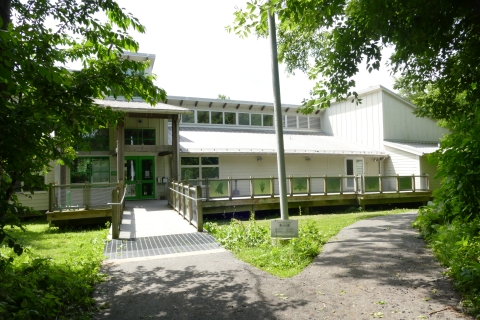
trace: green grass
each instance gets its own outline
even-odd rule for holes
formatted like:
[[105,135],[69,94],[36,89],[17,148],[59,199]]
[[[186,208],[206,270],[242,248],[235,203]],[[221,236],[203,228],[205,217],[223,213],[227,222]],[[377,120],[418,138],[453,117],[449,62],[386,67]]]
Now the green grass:
[[[28,250],[18,257],[4,243],[0,245],[0,273],[2,281],[0,283],[0,318],[27,319],[57,318],[62,319],[89,319],[91,312],[95,311],[94,302],[90,295],[94,287],[102,278],[99,270],[103,255],[104,242],[108,232],[108,228],[70,229],[64,230],[57,228],[49,228],[46,222],[35,221],[25,223],[26,233],[18,228],[6,229],[6,231]],[[6,263],[9,257],[14,257],[13,263]]]
[[244,222],[233,219],[228,225],[211,222],[205,223],[205,228],[226,248],[230,250],[240,259],[256,267],[279,277],[291,277],[297,274],[310,264],[319,253],[325,243],[342,229],[360,220],[397,213],[405,212],[413,210],[396,210],[391,211],[369,212],[294,216],[289,219],[299,220],[299,237],[286,242],[270,239],[270,220],[252,220]]

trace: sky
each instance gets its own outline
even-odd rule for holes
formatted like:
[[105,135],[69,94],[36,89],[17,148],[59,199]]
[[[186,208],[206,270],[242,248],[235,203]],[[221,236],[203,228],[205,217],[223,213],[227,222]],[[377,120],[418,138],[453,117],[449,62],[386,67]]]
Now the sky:
[[[139,19],[146,28],[146,34],[131,33],[141,46],[139,52],[155,54],[156,58],[153,71],[157,76],[156,84],[167,91],[167,95],[174,96],[216,98],[220,94],[225,95],[234,100],[273,102],[273,94],[271,74],[271,59],[268,39],[258,39],[253,34],[244,40],[226,31],[225,27],[232,24],[235,7],[243,7],[248,0],[134,0],[117,0],[118,4]],[[310,89],[315,85],[300,71],[293,75],[288,75],[280,64],[280,76],[281,98],[283,104],[300,104],[304,98],[308,98]],[[367,73],[364,64],[355,78],[358,91],[373,86],[380,85],[393,90],[393,80],[386,66],[382,64],[380,72]]]

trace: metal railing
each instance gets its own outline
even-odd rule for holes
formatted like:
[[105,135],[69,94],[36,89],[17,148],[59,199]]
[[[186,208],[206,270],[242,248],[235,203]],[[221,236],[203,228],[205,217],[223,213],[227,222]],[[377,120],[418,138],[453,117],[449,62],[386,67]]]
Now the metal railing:
[[117,183],[95,184],[86,183],[84,184],[56,185],[51,184],[49,187],[49,212],[58,211],[85,210],[107,208],[111,208],[108,204],[109,202],[113,202],[111,196],[112,192],[118,185]]
[[[287,177],[287,196],[342,194],[366,194],[371,193],[406,192],[429,191],[429,175],[423,175],[399,176],[401,175],[388,176],[378,175],[374,176],[360,175],[345,175],[331,176],[323,175],[325,176],[313,177],[310,176],[298,177],[291,176]],[[265,178],[257,178],[253,177],[240,179],[228,177],[227,179],[202,179],[186,180],[182,185],[196,185],[198,198],[202,198],[207,201],[218,199],[226,199],[230,200],[235,199],[249,198],[272,197],[279,196],[279,187],[278,178],[272,177]]]
[[196,186],[171,181],[169,183],[169,187],[167,196],[169,205],[170,205],[191,224],[197,228],[197,231],[203,231],[203,220],[202,203],[204,199],[202,196],[202,187],[198,185]]

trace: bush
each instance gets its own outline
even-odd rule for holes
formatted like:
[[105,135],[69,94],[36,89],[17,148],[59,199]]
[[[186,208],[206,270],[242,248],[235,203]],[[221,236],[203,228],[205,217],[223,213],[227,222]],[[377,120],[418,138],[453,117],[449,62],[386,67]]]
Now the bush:
[[458,218],[451,221],[444,213],[444,207],[440,205],[430,205],[419,210],[419,216],[414,223],[414,227],[418,227],[426,239],[439,261],[447,267],[447,273],[453,280],[455,286],[463,296],[463,304],[467,312],[468,311],[480,319],[480,218],[476,218],[472,220]]
[[213,235],[225,248],[230,250],[240,258],[245,261],[275,275],[286,277],[293,276],[308,266],[319,253],[321,246],[327,242],[328,237],[320,232],[315,222],[310,220],[302,221],[299,227],[299,237],[289,241],[273,240],[270,237],[269,228],[259,225],[254,219],[253,214],[248,222],[243,222],[233,219],[229,225],[221,226],[213,222],[209,222],[205,224],[205,229]]

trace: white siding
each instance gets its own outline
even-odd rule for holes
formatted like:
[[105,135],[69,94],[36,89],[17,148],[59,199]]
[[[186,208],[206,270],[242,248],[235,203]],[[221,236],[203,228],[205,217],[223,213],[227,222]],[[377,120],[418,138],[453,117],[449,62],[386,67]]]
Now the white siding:
[[358,105],[351,102],[351,99],[337,103],[333,103],[331,107],[325,110],[322,119],[322,130],[326,133],[341,137],[376,149],[381,151],[383,144],[382,97],[382,93],[380,89],[361,96],[362,103]]
[[424,141],[431,142],[437,142],[443,135],[447,133],[446,129],[438,127],[435,121],[428,118],[421,118],[417,117],[413,114],[414,108],[405,101],[398,97],[393,95],[389,92],[383,91],[384,137],[385,140],[392,140],[418,142]]
[[[262,160],[257,162],[257,155],[220,155],[220,178],[225,178],[229,177],[236,178],[247,178],[251,176],[261,178],[273,176],[278,178],[276,156],[272,155],[262,155]],[[286,165],[286,174],[294,176],[306,176],[319,177],[324,175],[333,176],[341,175],[345,174],[345,156],[327,156],[313,155],[308,157],[312,160],[306,161],[306,155],[286,155],[285,159]],[[378,163],[374,161],[374,158],[364,156],[365,174],[370,175],[378,175]]]
[[[33,195],[28,192],[21,192],[15,193],[22,204],[29,207],[33,207],[35,210],[44,211],[48,211],[48,191],[36,191]],[[47,185],[51,183],[55,183],[55,170],[57,166],[55,162],[51,162],[49,166],[52,166],[52,170],[48,172],[45,176],[45,182]]]
[[385,175],[392,176],[397,174],[403,176],[415,174],[416,175],[420,175],[420,167],[419,156],[410,153],[386,146],[385,148],[389,156],[384,162],[384,169]]

